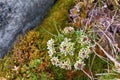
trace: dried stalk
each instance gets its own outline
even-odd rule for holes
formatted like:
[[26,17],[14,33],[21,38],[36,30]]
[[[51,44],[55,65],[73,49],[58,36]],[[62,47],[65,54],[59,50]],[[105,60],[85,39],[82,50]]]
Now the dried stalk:
[[104,50],[100,44],[95,41],[94,41],[96,45],[100,46],[99,47],[110,60],[117,66],[120,66],[120,63],[114,58],[110,55],[108,54],[110,53],[108,53]]
[[118,7],[119,4],[117,0],[114,0],[115,3]]
[[96,29],[97,27],[100,31],[101,32],[102,32],[104,36],[108,39],[109,43],[112,45],[114,52],[117,52],[115,48],[115,45],[113,45],[113,41],[111,41],[111,40],[104,31],[99,28],[96,26]]
[[87,75],[91,80],[93,80],[95,79],[91,77],[87,72],[82,69],[81,71],[83,71],[83,73]]

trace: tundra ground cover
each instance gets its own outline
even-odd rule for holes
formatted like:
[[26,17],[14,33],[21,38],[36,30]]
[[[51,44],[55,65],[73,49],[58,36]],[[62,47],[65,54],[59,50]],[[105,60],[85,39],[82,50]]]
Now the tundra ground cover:
[[120,59],[119,50],[119,45],[120,40],[119,33],[119,13],[118,2],[117,4],[115,0],[111,4],[114,6],[110,6],[110,2],[110,0],[107,2],[103,0],[99,1],[89,0],[91,1],[86,2],[86,0],[74,0],[76,1],[70,0],[59,0],[51,10],[49,14],[40,26],[33,30],[28,32],[25,36],[20,36],[18,40],[19,43],[16,42],[10,54],[3,59],[1,59],[0,70],[0,74],[1,78],[5,78],[7,80],[22,80],[20,79],[29,80],[90,80],[88,79],[95,80],[93,79],[100,80],[120,79],[119,78],[120,67],[119,63]]

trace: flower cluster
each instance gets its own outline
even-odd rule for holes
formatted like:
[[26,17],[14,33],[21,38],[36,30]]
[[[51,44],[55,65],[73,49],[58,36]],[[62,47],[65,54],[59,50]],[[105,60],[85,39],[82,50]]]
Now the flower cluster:
[[74,65],[75,69],[78,70],[82,70],[83,69],[85,65],[84,62],[80,59],[77,61],[76,62]]
[[47,48],[49,51],[48,52],[49,56],[52,56],[54,52],[55,53],[56,52],[54,46],[54,41],[55,40],[51,39],[47,42]]
[[63,31],[64,35],[65,34],[73,33],[75,31],[73,27],[65,27]]
[[[47,45],[48,52],[52,65],[56,65],[54,66],[59,67],[63,69],[70,70],[72,69],[79,70],[83,69],[85,65],[85,60],[88,59],[91,52],[91,48],[93,45],[91,42],[91,41],[88,37],[83,31],[79,30],[80,31],[75,31],[73,27],[68,27],[63,30],[66,31],[73,30],[69,32],[66,33],[69,35],[61,34],[65,36],[62,37],[62,39],[58,39],[59,37],[60,36],[53,38],[55,39],[52,39],[48,40]],[[69,30],[66,30],[67,29]]]
[[89,47],[85,47],[87,48],[81,48],[78,54],[79,57],[83,59],[84,59],[87,58],[85,59],[89,58],[89,54],[91,51]]
[[66,56],[67,54],[72,55],[74,55],[74,49],[75,51],[74,45],[76,45],[72,42],[70,42],[70,39],[66,38],[65,37],[64,41],[61,42],[60,47],[60,52]]
[[52,64],[56,66],[58,66],[59,65],[59,61],[58,57],[52,57],[51,60]]
[[59,65],[60,68],[68,70],[71,70],[71,66],[72,68],[70,61],[68,60],[66,61],[61,61]]

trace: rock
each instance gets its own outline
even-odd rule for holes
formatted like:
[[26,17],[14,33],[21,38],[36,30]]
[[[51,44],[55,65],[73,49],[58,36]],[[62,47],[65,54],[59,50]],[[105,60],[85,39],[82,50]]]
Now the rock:
[[15,40],[18,35],[23,33],[27,30],[34,28],[37,24],[41,22],[47,13],[50,8],[54,3],[57,0],[0,0],[0,58],[4,57],[5,55],[12,46]]

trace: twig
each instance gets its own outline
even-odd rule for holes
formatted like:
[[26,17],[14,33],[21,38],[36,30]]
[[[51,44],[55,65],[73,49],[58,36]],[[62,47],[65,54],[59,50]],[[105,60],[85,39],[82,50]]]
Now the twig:
[[82,69],[81,72],[82,70],[84,74],[85,73],[91,80],[94,80],[87,72]]
[[89,63],[88,61],[89,65],[88,63],[90,74],[91,72],[91,77],[94,78],[92,71],[92,66],[96,55],[95,54],[92,60],[92,63],[90,65],[90,57],[89,59]]
[[100,58],[107,63],[107,60],[105,60],[106,58],[97,54],[95,50],[92,51],[96,54],[94,55],[96,55]]
[[115,3],[118,7],[119,4],[117,0],[114,0]]
[[119,49],[118,45],[114,45],[115,47],[118,51],[119,53],[120,51],[120,47]]
[[[93,15],[93,11],[92,9],[92,13],[88,22],[90,23],[92,21]],[[96,3],[93,8],[94,10],[97,5],[97,3]],[[85,29],[86,31],[87,28],[87,24],[86,22]]]
[[100,44],[94,41],[96,45],[100,46],[99,47],[110,60],[117,66],[120,66],[120,63],[114,58],[105,51]]
[[105,34],[105,31],[104,33],[101,29],[101,31],[106,37],[111,45],[112,45],[114,52],[116,52],[116,49],[115,49],[113,44],[112,43],[111,39]]
[[107,68],[108,66],[107,72],[110,73],[110,70],[108,69],[110,69],[108,60],[107,62]]
[[97,29],[101,30],[99,31],[103,33],[108,40],[109,42],[112,46],[114,50],[115,53],[116,51],[116,49],[115,49],[113,44],[112,43],[111,39],[107,36],[105,32],[99,28]]
[[96,74],[96,76],[108,75],[118,75],[114,73],[99,73],[101,74]]
[[94,55],[91,63],[90,68],[92,68],[94,60],[95,60],[96,56],[97,55]]
[[112,15],[112,20],[110,24],[106,29],[105,32],[106,32],[114,21],[116,15],[118,10],[118,8],[117,8],[113,16]]

